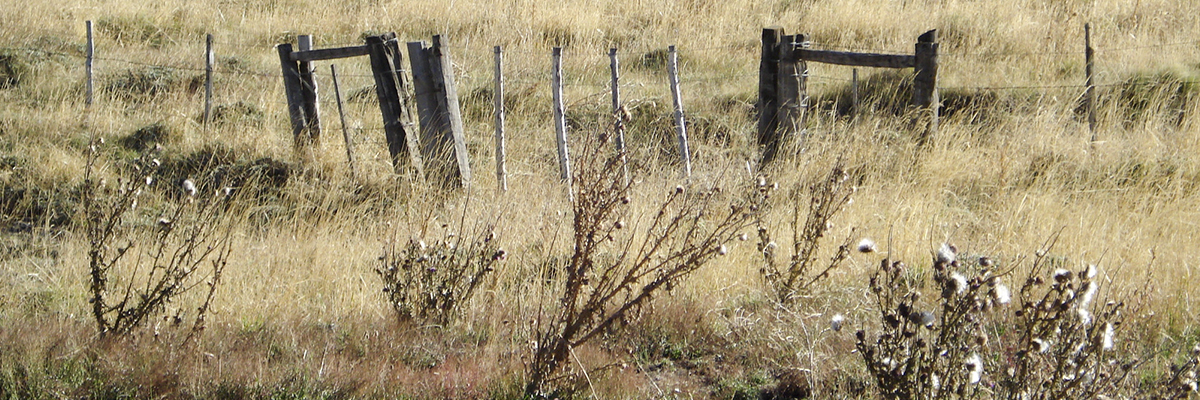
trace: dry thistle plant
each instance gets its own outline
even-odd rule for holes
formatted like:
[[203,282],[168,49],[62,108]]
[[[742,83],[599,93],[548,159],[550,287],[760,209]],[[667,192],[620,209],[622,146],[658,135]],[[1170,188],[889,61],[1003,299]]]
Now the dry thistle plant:
[[1200,391],[1197,380],[1197,375],[1200,370],[1200,343],[1196,343],[1186,355],[1185,360],[1181,363],[1172,364],[1169,369],[1146,398],[1156,400],[1164,400],[1187,399]]
[[955,247],[943,244],[934,257],[932,269],[933,295],[923,296],[921,292],[928,272],[885,258],[869,282],[882,322],[873,341],[863,330],[857,331],[857,348],[883,397],[903,399],[947,398],[1074,399],[1120,394],[1126,387],[1122,384],[1141,363],[1132,355],[1133,345],[1120,340],[1127,314],[1124,302],[1100,302],[1097,266],[1090,265],[1077,272],[1055,268],[1048,283],[1042,276],[1050,259],[1046,256],[1054,241],[1038,253],[1020,291],[1014,295],[1001,279],[1014,269],[994,274],[994,261],[982,256],[970,266],[960,262]]
[[[780,260],[782,251],[772,237],[769,229],[761,218],[756,221],[758,228],[758,249],[763,257],[764,265],[761,271],[765,280],[779,302],[789,304],[806,293],[818,282],[828,277],[830,272],[842,265],[850,253],[853,230],[844,239],[827,263],[819,264],[817,254],[821,247],[823,239],[832,227],[831,220],[851,202],[851,197],[861,179],[861,175],[853,181],[842,163],[838,162],[827,175],[807,186],[807,190],[800,184],[793,188],[786,198],[790,203],[792,242],[791,253],[786,262]],[[757,182],[758,192],[766,201],[770,201],[772,191],[776,190],[777,184],[768,184],[765,177],[760,177]],[[809,195],[807,214],[802,211],[804,192]],[[802,214],[806,218],[801,221]],[[819,267],[819,272],[813,273]]]
[[[574,379],[576,374],[561,374],[575,348],[597,337],[634,322],[656,295],[671,289],[713,259],[727,252],[726,244],[736,239],[741,231],[752,223],[761,208],[760,197],[740,198],[715,187],[705,188],[678,186],[670,190],[643,215],[631,214],[631,183],[623,183],[621,156],[603,154],[607,140],[601,139],[585,143],[574,180],[576,193],[573,201],[572,250],[565,262],[549,267],[551,297],[557,299],[556,307],[545,316],[539,317],[526,390],[528,395],[541,396],[549,383],[563,378]],[[627,216],[637,223],[627,227]]]
[[401,322],[417,321],[442,324],[450,322],[455,318],[498,263],[506,258],[506,252],[499,248],[493,227],[489,225],[480,231],[479,235],[470,238],[448,232],[444,238],[428,244],[423,240],[413,239],[401,248],[393,242],[386,246],[375,271],[382,281],[384,295]]
[[[90,270],[89,302],[101,336],[124,335],[165,311],[174,300],[200,286],[203,293],[190,330],[184,341],[189,341],[204,329],[204,321],[232,249],[230,238],[235,224],[235,211],[231,210],[233,189],[209,190],[190,180],[182,181],[178,187],[169,185],[163,190],[180,192],[178,196],[165,196],[171,203],[139,213],[138,202],[145,192],[160,185],[155,179],[159,161],[154,158],[156,150],[145,152],[129,166],[135,176],[119,179],[115,189],[94,178],[102,140],[90,145],[82,200]],[[180,308],[163,319],[176,327],[184,322],[186,313]],[[136,224],[135,220],[147,217],[158,219],[152,224]]]

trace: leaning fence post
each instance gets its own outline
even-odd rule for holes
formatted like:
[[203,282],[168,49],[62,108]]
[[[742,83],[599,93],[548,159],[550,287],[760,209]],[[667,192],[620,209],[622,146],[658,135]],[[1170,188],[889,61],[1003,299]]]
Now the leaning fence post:
[[676,127],[677,137],[681,160],[683,167],[683,174],[685,178],[691,177],[691,161],[690,152],[684,116],[684,111],[679,84],[676,46],[672,45],[669,48],[668,71],[674,106],[675,111],[674,116]]
[[331,77],[334,87],[334,92],[339,114],[341,126],[345,143],[347,156],[351,179],[356,179],[356,168],[354,154],[354,145],[347,126],[338,78],[336,72],[336,67],[332,63],[330,66]]
[[[321,130],[319,116],[319,101],[316,82],[314,78],[314,68],[310,61],[299,61],[298,66],[301,84],[301,92],[303,96],[303,109],[305,117],[307,135],[298,138],[300,146],[308,146],[319,142]],[[298,35],[298,51],[312,51],[312,35]]]
[[1094,80],[1094,50],[1091,44],[1090,29],[1090,23],[1085,23],[1085,53],[1086,63],[1085,67],[1086,81],[1085,97],[1088,123],[1092,142],[1097,141],[1096,121],[1096,104]]
[[291,43],[286,43],[277,45],[277,49],[281,62],[282,76],[294,138],[298,144],[306,125],[305,120],[305,114],[303,109],[304,97],[301,92],[301,88],[300,73],[298,63],[291,59],[292,47]]
[[919,140],[920,145],[928,144],[938,132],[938,108],[940,104],[939,96],[936,87],[938,63],[938,45],[936,37],[936,30],[932,30],[920,35],[915,46],[915,70],[913,102],[918,107],[927,109],[928,125]]
[[504,124],[505,120],[504,92],[503,73],[503,54],[501,46],[494,46],[495,73],[494,107],[495,117],[495,130],[496,174],[498,182],[498,190],[502,192],[507,191],[508,187],[506,178]]
[[552,77],[552,87],[554,107],[553,112],[560,167],[561,179],[567,185],[569,200],[574,202],[568,146],[562,83],[562,47],[554,47],[552,51],[553,62]]
[[779,106],[777,79],[779,71],[779,44],[785,31],[779,27],[769,27],[762,30],[762,48],[759,73],[758,109],[759,113],[759,118],[757,126],[758,136],[758,144],[761,149],[761,164],[765,164],[774,159],[778,150],[779,138],[777,134]]
[[617,154],[620,159],[622,167],[622,182],[625,186],[629,184],[629,172],[627,158],[627,152],[625,140],[625,125],[630,117],[621,102],[619,82],[619,62],[617,54],[617,48],[610,48],[609,53],[610,62],[611,80],[612,103],[614,120],[614,131]]
[[364,39],[366,44],[380,109],[384,125],[385,136],[394,172],[399,175],[404,173],[406,145],[406,136],[411,133],[406,132],[401,120],[400,100],[393,67],[387,53],[386,43],[387,37],[383,36],[369,36]]
[[206,35],[205,77],[205,103],[203,117],[203,122],[206,129],[211,122],[212,115],[211,113],[213,93],[213,72],[215,59],[213,47],[213,36],[211,33]]
[[93,77],[94,55],[95,50],[93,32],[93,21],[89,20],[86,23],[87,42],[85,68],[86,72],[86,92],[85,105],[89,111],[93,102],[94,84]]
[[445,146],[450,148],[457,163],[457,174],[462,180],[458,183],[463,187],[469,186],[471,181],[471,172],[465,139],[465,130],[458,98],[456,85],[453,74],[453,68],[449,53],[444,44],[442,35],[433,35],[432,42],[430,64],[436,82],[440,88],[439,107],[447,124],[443,126],[449,130],[443,133],[443,137],[446,142]]

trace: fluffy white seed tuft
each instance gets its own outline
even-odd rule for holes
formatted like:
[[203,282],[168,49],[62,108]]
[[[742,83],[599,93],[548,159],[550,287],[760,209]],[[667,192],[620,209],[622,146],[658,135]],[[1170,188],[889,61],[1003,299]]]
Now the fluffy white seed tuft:
[[858,243],[857,247],[857,251],[861,253],[872,253],[877,250],[876,245],[874,241],[868,238],[864,238]]

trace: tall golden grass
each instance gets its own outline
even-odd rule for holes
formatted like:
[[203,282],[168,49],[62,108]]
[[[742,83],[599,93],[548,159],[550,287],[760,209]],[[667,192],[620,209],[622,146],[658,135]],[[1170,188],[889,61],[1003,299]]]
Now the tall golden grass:
[[[532,333],[528,323],[545,303],[532,276],[549,258],[569,252],[570,206],[556,178],[548,76],[551,46],[565,45],[568,107],[581,127],[572,136],[596,135],[607,123],[607,48],[621,48],[625,97],[639,122],[629,128],[635,174],[634,210],[646,211],[680,180],[669,133],[668,85],[652,54],[671,44],[680,46],[684,98],[694,124],[695,180],[729,187],[753,178],[744,163],[752,158],[759,29],[773,24],[810,36],[815,47],[910,53],[918,33],[939,28],[942,54],[938,85],[964,96],[997,93],[1002,99],[948,116],[932,146],[919,149],[907,118],[882,110],[864,113],[853,125],[817,101],[802,148],[763,173],[786,188],[822,175],[838,160],[862,170],[866,178],[848,207],[834,219],[831,238],[849,233],[872,238],[894,259],[925,261],[941,242],[954,242],[962,252],[1016,263],[1058,233],[1057,256],[1075,264],[1098,263],[1119,286],[1153,278],[1146,348],[1198,338],[1193,269],[1200,255],[1197,249],[1200,171],[1195,82],[1173,93],[1168,83],[1200,77],[1200,16],[1188,0],[1104,0],[602,1],[214,1],[45,1],[6,2],[0,9],[0,46],[29,68],[22,82],[0,89],[0,183],[7,189],[37,188],[68,203],[85,167],[85,148],[93,137],[106,138],[111,149],[98,173],[115,182],[127,152],[115,143],[139,128],[160,121],[175,132],[166,150],[177,158],[213,147],[231,148],[239,159],[294,160],[275,45],[311,33],[318,47],[359,44],[364,33],[394,31],[405,41],[446,34],[459,83],[476,181],[471,188],[445,197],[389,174],[376,105],[371,100],[346,104],[364,162],[358,181],[349,179],[333,104],[323,104],[325,132],[318,161],[303,166],[269,199],[251,207],[234,237],[234,251],[216,298],[199,358],[154,349],[146,336],[108,351],[96,350],[87,318],[85,244],[78,232],[36,218],[31,228],[19,212],[1,215],[10,232],[0,235],[0,336],[6,338],[0,368],[10,378],[17,365],[52,365],[51,359],[81,359],[122,374],[174,366],[173,393],[214,393],[234,387],[259,395],[295,382],[312,397],[332,396],[338,391],[367,396],[468,397],[515,395]],[[863,282],[877,260],[856,256],[808,300],[787,311],[769,306],[753,242],[743,242],[654,305],[659,312],[602,345],[579,349],[577,366],[617,365],[591,379],[599,397],[686,395],[720,397],[803,370],[817,391],[851,390],[860,371],[850,335],[823,329],[834,312],[866,319]],[[463,217],[498,221],[497,234],[509,256],[457,325],[436,328],[395,326],[373,270],[387,242],[417,237],[425,224],[454,226]],[[497,194],[492,169],[490,94],[492,45],[505,45],[509,90],[509,192]],[[204,91],[188,91],[188,81],[202,74],[205,33],[215,34],[218,59],[216,104],[250,103],[261,118],[200,125]],[[1092,144],[1085,119],[1075,112],[1081,88],[983,90],[970,88],[1080,85],[1083,80],[1083,23],[1092,23],[1102,101],[1099,141]],[[179,66],[165,94],[129,97],[113,82],[144,64]],[[97,101],[90,111],[83,104],[84,20],[97,21]],[[831,99],[850,76],[848,68],[811,64],[813,98]],[[337,60],[345,96],[371,85],[366,60]],[[57,378],[46,368],[44,390],[67,394],[88,379]],[[332,99],[327,63],[317,63],[323,98]],[[787,229],[785,206],[766,220],[774,230]],[[1137,97],[1154,104],[1142,112],[1130,111]],[[154,382],[136,382],[123,387],[156,387]],[[1138,78],[1151,84],[1120,86]]]

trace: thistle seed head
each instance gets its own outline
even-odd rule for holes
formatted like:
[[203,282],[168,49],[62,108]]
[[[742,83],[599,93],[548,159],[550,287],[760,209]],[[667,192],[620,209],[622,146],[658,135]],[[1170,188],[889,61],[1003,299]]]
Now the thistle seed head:
[[876,245],[874,241],[868,238],[863,238],[858,244],[856,248],[858,252],[863,253],[872,253],[877,250]]
[[185,193],[190,197],[195,197],[197,189],[194,182],[190,179],[185,179],[182,184],[182,188]]
[[938,264],[949,264],[953,263],[956,259],[957,251],[956,247],[950,244],[944,243],[937,250],[935,262]]
[[1112,323],[1105,323],[1105,329],[1102,338],[1102,344],[1101,348],[1104,350],[1112,350],[1114,346],[1114,327]]
[[1073,277],[1073,273],[1069,270],[1060,268],[1055,270],[1052,275],[1053,279],[1058,283],[1066,283],[1070,281]]
[[845,321],[845,317],[841,314],[835,314],[830,321],[830,326],[832,330],[836,332],[840,331]]
[[1081,273],[1081,277],[1086,280],[1091,280],[1095,278],[1098,274],[1098,267],[1093,264],[1089,264]]
[[1009,304],[1011,300],[1011,294],[1008,288],[1002,283],[997,283],[993,289],[992,293],[994,299],[997,304],[1004,305]]

